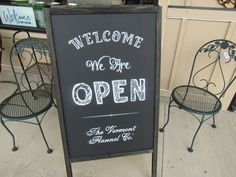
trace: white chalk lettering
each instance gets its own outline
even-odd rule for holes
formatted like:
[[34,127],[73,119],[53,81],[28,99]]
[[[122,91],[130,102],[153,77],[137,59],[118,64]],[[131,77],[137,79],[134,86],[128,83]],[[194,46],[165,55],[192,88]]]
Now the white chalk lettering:
[[123,73],[121,72],[125,69],[128,70],[132,67],[129,65],[129,62],[121,62],[121,59],[117,59],[113,57],[112,59],[111,57],[109,61],[110,65],[110,69],[112,70],[116,70],[116,72],[118,72]]
[[101,127],[96,127],[98,128],[92,128],[88,131],[87,131],[86,135],[88,136],[92,136],[97,135],[95,136],[100,135],[105,134],[103,133],[105,132],[101,131]]
[[108,56],[105,56],[101,57],[98,61],[94,60],[95,61],[90,60],[86,61],[86,67],[92,68],[90,69],[93,71],[104,71],[105,69],[104,65],[102,64],[104,63],[101,63],[103,59],[107,57]]
[[138,36],[135,36],[136,40],[137,39],[135,43],[134,42],[134,47],[139,48],[140,48],[140,47],[139,43],[140,45],[143,40],[143,38]]
[[126,80],[115,80],[113,81],[112,82],[113,94],[114,102],[117,103],[124,103],[128,101],[128,97],[127,96],[123,96],[123,98],[120,94],[124,93],[124,88],[121,88],[121,86],[125,86],[127,85]]
[[130,82],[130,88],[131,98],[131,102],[135,102],[137,98],[137,95],[140,101],[145,101],[145,79],[139,79],[139,83],[137,79],[131,79]]
[[[130,95],[121,95],[125,93],[125,89],[127,89],[127,80],[112,80],[111,83],[111,87],[108,82],[102,81],[95,81],[92,83],[95,97],[96,104],[100,105],[104,104],[103,99],[108,97],[110,94],[110,90],[112,90],[113,101],[118,104],[121,103],[125,103],[129,101],[133,102],[140,101],[145,101],[146,99],[146,89],[145,87],[146,83],[146,79],[142,78],[140,79],[131,79],[129,84],[130,88],[129,93],[130,91]],[[76,105],[83,106],[90,104],[92,100],[93,93],[92,89],[88,84],[82,83],[79,83],[75,84],[72,90],[72,97]],[[129,98],[128,96],[130,96],[130,100]]]
[[103,35],[103,41],[108,42],[112,39],[108,38],[107,38],[109,34],[110,36],[111,32],[107,30],[104,31],[102,37]]
[[[103,98],[107,97],[109,95],[110,91],[110,87],[108,83],[103,81],[99,81],[101,82],[93,82],[94,87],[95,91],[95,95],[98,106],[99,105],[103,104]],[[102,91],[103,89],[103,93]]]
[[96,60],[87,60],[86,63],[86,67],[91,68],[91,71],[104,71],[106,69],[103,63],[108,62],[109,62],[110,66],[109,70],[115,71],[121,73],[124,71],[122,70],[127,70],[131,69],[131,67],[129,63],[130,62],[122,62],[122,60],[120,59],[118,59],[114,57],[106,56],[102,56],[98,61]]
[[121,38],[121,35],[119,31],[114,31],[112,35],[112,39],[114,42],[118,42]]
[[109,134],[123,133],[128,132],[134,132],[136,130],[137,126],[135,126],[128,128],[117,128],[117,126],[115,125],[110,125],[112,126],[107,126],[105,129],[106,133]]
[[77,36],[79,37],[76,37],[72,39],[69,41],[68,42],[69,46],[71,44],[73,44],[76,49],[80,49],[80,48],[84,47],[84,45],[82,41],[81,36]]
[[102,43],[103,42],[102,37],[100,40],[99,38],[98,31],[96,31],[91,34],[95,36],[96,43]]
[[130,45],[132,45],[134,36],[134,34],[130,34],[130,36],[127,32],[123,32],[120,34],[123,34],[123,38],[122,43],[125,43],[123,44],[128,43]]
[[143,37],[136,35],[132,33],[124,32],[126,31],[121,32],[117,30],[112,31],[108,30],[104,30],[103,32],[96,31],[84,33],[85,34],[81,34],[76,37],[73,38],[69,40],[68,41],[69,46],[71,44],[78,50],[84,47],[84,45],[88,45],[87,46],[94,44],[99,44],[103,43],[114,42],[118,43],[119,42],[123,44],[128,44],[126,45],[132,46],[138,49],[139,48],[140,48],[142,43],[144,39]]
[[113,143],[122,141],[124,142],[131,141],[136,138],[135,137],[136,131],[138,126],[134,125],[131,127],[123,128],[119,127],[119,129],[117,125],[109,125],[103,128],[101,127],[90,128],[86,133],[86,134],[89,138],[88,143],[91,145],[98,144]]
[[[82,106],[88,105],[91,102],[92,98],[92,91],[90,87],[88,87],[90,86],[84,83],[80,83],[75,85],[74,86],[72,90],[72,96],[73,100],[77,105]],[[85,94],[85,98],[83,99],[82,100],[79,96],[79,91],[82,90],[83,90]]]
[[131,136],[131,133],[123,133],[122,135],[123,141],[129,141],[133,139]]
[[94,43],[91,37],[91,33],[89,32],[82,35],[82,37],[86,39],[87,45],[90,45]]
[[94,136],[90,141],[89,139],[89,144],[94,145],[95,144],[99,144],[110,143],[119,142],[120,136],[119,134],[119,136],[115,138],[103,139],[103,136]]

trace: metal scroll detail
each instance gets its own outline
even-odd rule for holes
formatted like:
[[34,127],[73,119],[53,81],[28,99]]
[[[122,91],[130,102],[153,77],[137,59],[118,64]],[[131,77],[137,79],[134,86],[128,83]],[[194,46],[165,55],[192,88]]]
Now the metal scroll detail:
[[[48,83],[52,83],[51,78],[49,74],[48,73],[49,68],[42,68],[40,62],[44,62],[44,60],[48,60],[49,54],[49,52],[46,44],[35,39],[31,38],[21,40],[15,44],[14,51],[11,52],[11,57],[16,56],[18,56],[19,64],[21,65],[22,71],[19,71],[23,73],[20,78],[22,89],[29,89],[29,85],[31,89],[36,89],[40,87],[46,80]],[[30,76],[28,74],[29,72]]]
[[[195,72],[193,73],[194,68],[193,67],[191,72],[192,78],[192,82],[194,86],[197,86],[202,85],[200,87],[204,89],[209,90],[209,87],[220,87],[221,89],[217,91],[218,92],[213,94],[220,96],[224,91],[227,87],[225,76],[223,69],[225,67],[222,65],[231,64],[235,64],[232,62],[236,62],[236,45],[233,43],[229,41],[225,40],[215,40],[208,43],[199,49],[196,55],[195,54],[194,64],[195,66],[197,58],[201,55],[202,57],[203,55],[206,60],[206,56],[209,60],[212,59],[209,63],[209,64],[201,68]],[[210,74],[210,78],[200,78],[202,72],[203,74],[205,70],[210,70],[213,68],[213,70],[217,68],[219,68],[219,75],[218,80],[222,81],[221,85],[214,83],[211,79],[213,72]]]
[[236,8],[236,0],[218,0],[219,4],[223,5],[225,8]]

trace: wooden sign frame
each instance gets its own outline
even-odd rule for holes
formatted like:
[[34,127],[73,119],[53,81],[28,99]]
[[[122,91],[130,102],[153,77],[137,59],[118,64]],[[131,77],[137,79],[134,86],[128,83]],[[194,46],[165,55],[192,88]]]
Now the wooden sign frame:
[[[157,161],[158,139],[158,130],[159,114],[160,82],[160,65],[161,43],[161,8],[157,6],[140,6],[133,5],[135,6],[129,6],[105,7],[78,7],[74,8],[64,7],[45,9],[46,24],[47,28],[46,27],[47,34],[50,44],[50,53],[53,66],[53,74],[56,87],[56,95],[58,107],[59,120],[64,152],[65,163],[66,165],[67,177],[73,177],[71,163],[76,162],[96,159],[116,157],[128,155],[148,153],[152,153],[152,177],[157,177]],[[54,15],[63,15],[86,14],[101,14],[99,13],[106,14],[114,14],[112,13],[120,14],[124,13],[129,14],[136,13],[151,13],[155,14],[156,21],[155,28],[156,37],[155,44],[156,51],[155,52],[155,79],[154,111],[153,116],[154,114],[153,131],[153,147],[150,149],[131,152],[119,153],[100,155],[91,157],[79,158],[71,158],[69,154],[67,134],[65,123],[63,106],[59,80],[60,80],[57,65],[55,45],[55,41],[53,37],[53,31],[51,17]]]

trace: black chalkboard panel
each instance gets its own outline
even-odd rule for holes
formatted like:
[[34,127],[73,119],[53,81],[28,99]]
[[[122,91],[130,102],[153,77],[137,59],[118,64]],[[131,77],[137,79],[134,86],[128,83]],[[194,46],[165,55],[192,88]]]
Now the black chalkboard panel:
[[52,40],[54,73],[58,92],[57,99],[59,106],[60,120],[63,136],[63,140],[68,152],[69,159],[73,160],[92,159],[107,156],[114,154],[124,154],[139,151],[153,150],[156,132],[157,118],[155,108],[159,107],[156,101],[156,91],[159,87],[159,68],[158,64],[160,54],[157,50],[157,42],[159,30],[157,23],[159,18],[160,13],[157,7],[131,7],[100,8],[58,9],[52,9],[48,10],[47,15],[49,28],[48,33]]

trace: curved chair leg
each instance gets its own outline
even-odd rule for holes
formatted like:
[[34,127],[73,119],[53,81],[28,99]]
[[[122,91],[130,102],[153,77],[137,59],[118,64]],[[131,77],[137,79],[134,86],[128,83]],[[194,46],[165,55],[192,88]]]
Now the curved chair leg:
[[165,127],[166,127],[169,122],[170,116],[170,110],[171,104],[173,101],[170,96],[169,106],[168,104],[168,110],[167,121],[161,129],[160,127],[160,132],[164,132]]
[[12,151],[17,151],[18,149],[15,144],[15,138],[13,134],[8,127],[7,127],[1,117],[0,119],[1,123],[4,127],[10,134],[12,136],[13,142],[13,146]]
[[193,145],[196,137],[204,121],[202,120],[204,120],[204,116],[203,116],[201,121],[200,122],[200,123],[193,137],[191,145],[188,149],[189,152],[193,152]]
[[212,128],[216,128],[215,119],[215,115],[213,115],[213,122],[212,126],[211,124]]
[[53,151],[49,146],[45,136],[42,128],[39,120],[37,116],[36,118],[37,122],[41,132],[46,145],[48,150],[47,149],[47,153],[49,153],[49,154],[53,152]]

